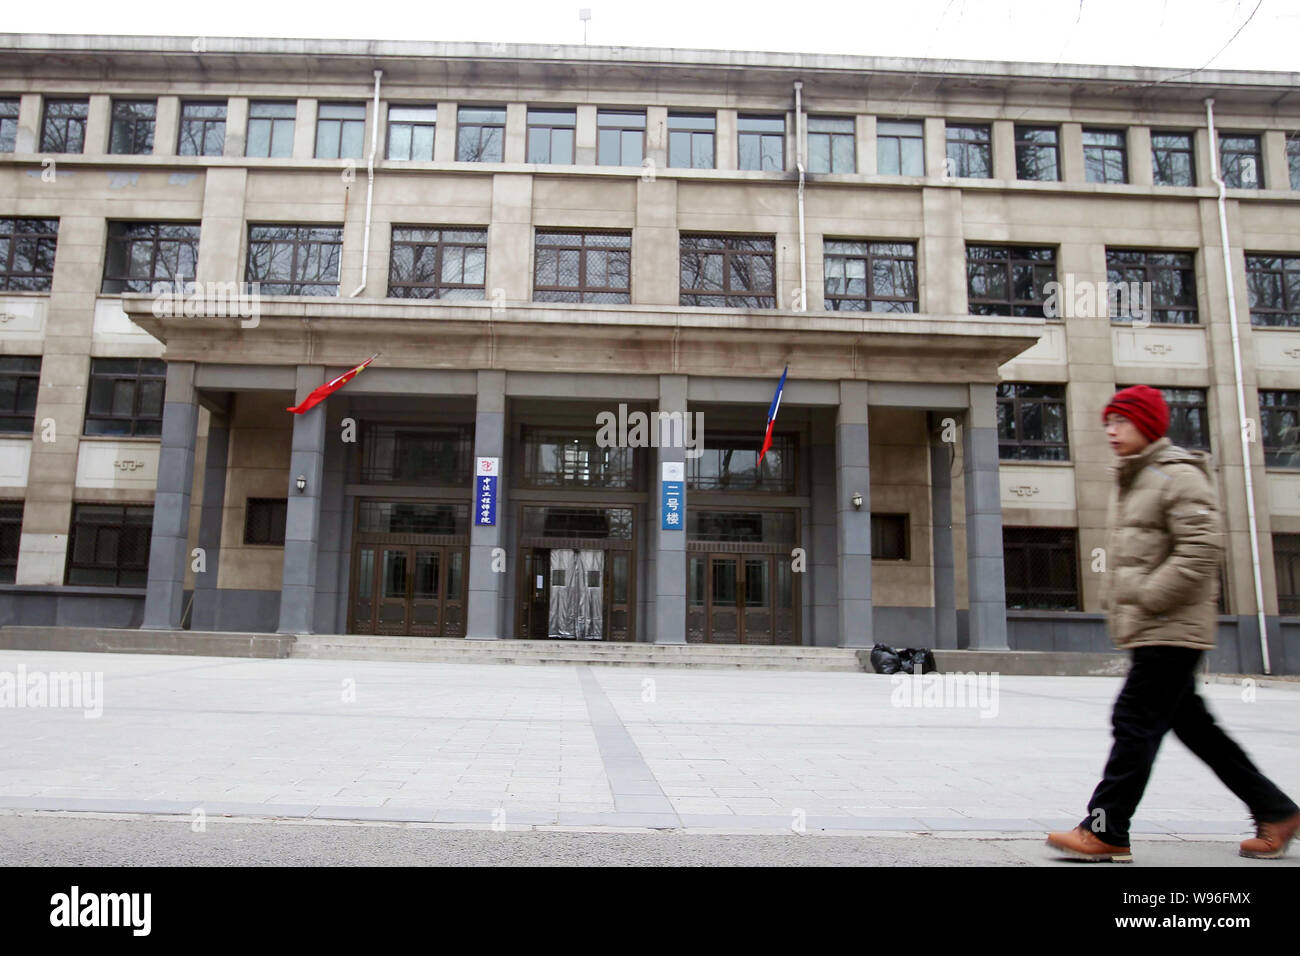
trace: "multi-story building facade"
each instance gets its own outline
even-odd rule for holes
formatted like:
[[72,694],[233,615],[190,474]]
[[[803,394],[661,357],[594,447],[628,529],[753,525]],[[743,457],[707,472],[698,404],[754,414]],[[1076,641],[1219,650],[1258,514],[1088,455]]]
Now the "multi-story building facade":
[[[1227,529],[1218,668],[1258,669],[1262,609],[1273,670],[1300,667],[1300,538],[1300,101],[1295,74],[1199,72],[701,51],[394,42],[6,36],[0,39],[0,535],[0,620],[218,630],[746,643],[1098,650],[1108,648],[1098,597],[1110,479],[1099,413],[1117,385],[1160,386],[1174,410],[1174,440],[1212,453]],[[324,382],[377,353],[372,365],[310,412],[287,412]],[[757,462],[774,388],[789,368],[770,451]]]

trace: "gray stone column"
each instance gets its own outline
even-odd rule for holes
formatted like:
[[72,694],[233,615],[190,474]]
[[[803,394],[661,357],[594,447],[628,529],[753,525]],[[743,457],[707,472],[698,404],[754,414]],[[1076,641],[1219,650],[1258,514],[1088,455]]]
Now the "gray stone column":
[[[313,633],[315,620],[318,546],[327,400],[302,414],[294,416],[290,465],[287,480],[287,512],[280,611],[277,632],[282,633]],[[298,366],[294,402],[298,403],[326,380],[324,368],[319,366]],[[300,492],[296,486],[299,475],[305,478],[305,489]]]
[[504,595],[507,574],[514,571],[518,555],[506,563],[506,573],[493,570],[493,552],[498,548],[505,549],[506,494],[505,373],[500,371],[478,371],[477,376],[477,401],[475,425],[475,457],[494,457],[500,459],[501,471],[498,477],[497,522],[494,526],[473,525],[474,504],[471,500],[469,573],[467,599],[466,638],[480,640],[502,639],[505,635]]
[[[671,420],[657,420],[659,446],[652,475],[649,513],[654,561],[655,602],[653,606],[652,640],[658,644],[684,644],[686,619],[686,537],[685,520],[680,530],[663,530],[661,517],[662,499],[661,487],[665,463],[685,464],[685,452],[682,442],[685,433],[674,430]],[[681,428],[685,426],[687,412],[687,377],[680,375],[660,375],[659,413],[680,413]],[[685,496],[684,480],[681,513],[685,519],[689,505]]]
[[[868,426],[868,383],[860,381],[841,381],[835,433],[835,500],[838,571],[839,625],[837,647],[870,647],[873,642],[873,629],[869,431]],[[852,500],[856,493],[862,496],[861,508],[855,508]]]
[[812,645],[831,647],[836,646],[839,634],[836,487],[836,457],[834,424],[828,410],[819,410],[811,425],[811,551],[809,566],[812,576]]
[[[326,422],[323,469],[321,485],[319,539],[318,543],[315,627],[320,633],[343,633],[347,621],[336,619],[340,591],[346,592],[347,584],[340,571],[346,564],[343,553],[343,528],[351,512],[346,510],[344,500],[345,485],[346,447],[343,441],[343,424],[347,399],[342,397],[328,403]],[[359,438],[354,429],[353,437]]]
[[[955,566],[952,521],[953,514],[951,479],[955,445],[943,440],[944,420],[951,417],[941,413],[931,413],[928,417],[930,440],[932,540],[932,558],[934,579],[935,647],[941,649],[957,649],[957,623],[955,605]],[[955,416],[952,420],[954,434],[956,423]]]
[[168,363],[160,452],[155,494],[145,606],[142,628],[166,630],[180,628],[183,612],[183,593],[188,546],[188,531],[198,417],[198,409],[194,387],[194,363]]
[[198,546],[204,553],[204,571],[195,575],[192,630],[214,630],[217,624],[217,590],[230,434],[228,420],[214,413],[209,420],[199,527]]
[[969,603],[969,649],[1007,649],[1004,563],[1003,552],[995,386],[990,384],[970,385],[970,405],[963,433],[965,480],[966,526]]

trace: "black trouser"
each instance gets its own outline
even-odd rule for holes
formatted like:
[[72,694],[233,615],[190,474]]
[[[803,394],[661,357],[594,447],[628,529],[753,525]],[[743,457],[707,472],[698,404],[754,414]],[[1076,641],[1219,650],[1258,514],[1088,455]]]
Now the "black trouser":
[[1112,719],[1114,742],[1103,775],[1088,804],[1089,816],[1079,824],[1091,830],[1104,842],[1118,846],[1129,846],[1129,824],[1143,794],[1163,736],[1169,729],[1243,801],[1258,822],[1276,822],[1295,814],[1298,806],[1259,771],[1246,754],[1217,724],[1195,689],[1195,671],[1203,651],[1175,646],[1148,646],[1132,649],[1130,671],[1113,708]]

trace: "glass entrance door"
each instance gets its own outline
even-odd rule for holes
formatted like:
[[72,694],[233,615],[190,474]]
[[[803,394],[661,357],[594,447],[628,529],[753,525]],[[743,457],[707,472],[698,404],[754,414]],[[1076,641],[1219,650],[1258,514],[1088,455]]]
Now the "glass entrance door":
[[589,548],[552,548],[530,548],[525,557],[520,593],[518,634],[522,637],[562,640],[628,640],[631,611],[631,553],[626,551]]
[[701,553],[688,555],[687,642],[759,644],[798,644],[794,623],[794,598],[792,577],[787,556],[774,554]]
[[464,636],[464,584],[465,550],[458,547],[363,543],[354,550],[352,600],[349,627],[350,633],[413,636]]

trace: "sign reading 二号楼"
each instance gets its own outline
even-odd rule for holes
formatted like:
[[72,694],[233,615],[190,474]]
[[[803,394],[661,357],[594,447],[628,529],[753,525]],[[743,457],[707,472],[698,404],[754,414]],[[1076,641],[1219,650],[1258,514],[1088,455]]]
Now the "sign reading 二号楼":
[[662,505],[661,509],[662,521],[661,530],[682,530],[684,523],[684,466],[682,462],[664,462],[662,466]]

